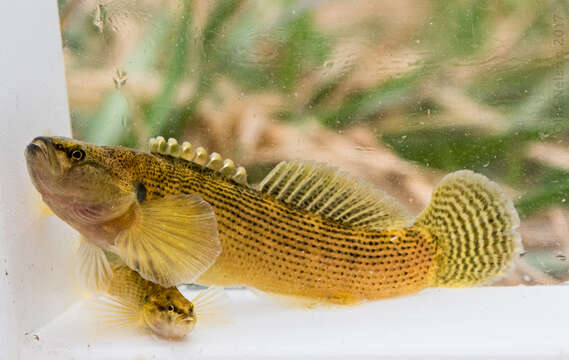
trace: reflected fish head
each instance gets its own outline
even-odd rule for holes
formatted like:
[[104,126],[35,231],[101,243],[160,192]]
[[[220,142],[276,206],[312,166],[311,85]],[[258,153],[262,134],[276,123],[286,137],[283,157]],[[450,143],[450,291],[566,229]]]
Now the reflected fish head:
[[196,323],[196,318],[193,304],[188,300],[174,287],[166,289],[163,289],[145,297],[143,308],[143,318],[146,325],[152,332],[161,337],[174,340],[183,338],[192,331]]

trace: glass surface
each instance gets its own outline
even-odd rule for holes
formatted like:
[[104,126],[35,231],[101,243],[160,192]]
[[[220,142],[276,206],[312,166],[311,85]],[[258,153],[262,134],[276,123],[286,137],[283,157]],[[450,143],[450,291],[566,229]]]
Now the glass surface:
[[569,280],[569,5],[564,1],[387,1],[363,2],[341,1],[239,1],[59,0],[59,7],[74,137],[99,144],[118,144],[143,149],[151,136],[173,137],[222,154],[247,168],[251,184],[258,182],[278,161],[302,158],[328,163],[385,190],[417,214],[427,205],[433,188],[444,174],[467,167],[505,186],[522,219],[521,232],[525,250],[512,273],[498,285],[558,284]]

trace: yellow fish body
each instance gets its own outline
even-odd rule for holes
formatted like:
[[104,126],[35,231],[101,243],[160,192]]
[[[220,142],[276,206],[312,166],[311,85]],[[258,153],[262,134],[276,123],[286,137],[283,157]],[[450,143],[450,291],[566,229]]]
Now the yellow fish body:
[[520,222],[512,203],[497,185],[483,176],[465,170],[448,175],[435,190],[429,207],[414,220],[402,207],[386,194],[324,165],[299,161],[281,163],[256,187],[246,185],[244,172],[235,170],[232,163],[214,154],[209,158],[202,148],[194,152],[188,143],[180,147],[175,141],[153,140],[150,154],[119,147],[97,146],[63,138],[35,138],[26,151],[31,178],[53,212],[81,232],[89,244],[114,252],[143,277],[166,286],[192,281],[207,285],[245,285],[265,292],[326,303],[348,304],[411,293],[434,286],[470,286],[487,283],[504,275],[521,249],[520,238],[516,230]]

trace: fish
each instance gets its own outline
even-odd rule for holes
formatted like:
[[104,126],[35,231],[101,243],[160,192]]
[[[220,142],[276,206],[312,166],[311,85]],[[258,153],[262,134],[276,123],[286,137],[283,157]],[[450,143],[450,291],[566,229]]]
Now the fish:
[[85,239],[86,269],[94,284],[106,282],[101,249],[116,253],[124,263],[145,278],[168,288],[181,280],[209,286],[246,286],[276,297],[295,299],[302,303],[350,305],[362,302],[411,294],[430,287],[465,287],[489,284],[505,276],[522,250],[518,216],[512,202],[498,185],[482,175],[464,169],[446,175],[434,189],[430,204],[416,218],[388,194],[339,170],[317,162],[298,160],[278,163],[258,185],[247,184],[246,171],[214,152],[209,157],[205,149],[161,137],[151,139],[149,152],[114,146],[100,146],[60,137],[38,137],[29,144],[25,152],[32,182],[55,214],[79,231]]
[[96,324],[104,329],[113,328],[131,327],[146,330],[162,338],[173,340],[181,340],[193,331],[198,322],[221,320],[226,316],[228,298],[222,288],[216,287],[211,287],[201,292],[190,301],[175,287],[166,288],[144,279],[135,271],[124,265],[113,265],[113,275],[104,293],[98,293],[89,303],[89,308],[97,319]]
[[[157,197],[153,190],[168,186],[159,168],[151,169],[151,163],[137,161],[138,153],[114,147],[103,148],[60,138],[39,137],[26,147],[25,155],[32,182],[41,194],[43,202],[60,218],[82,234],[77,256],[83,260],[81,273],[90,275],[87,284],[92,284],[95,289],[104,289],[111,275],[110,267],[105,256],[105,251],[116,254],[129,266],[137,271],[146,279],[166,287],[192,282],[211,266],[221,251],[215,215],[212,207],[197,194],[175,194]],[[142,181],[147,171],[156,171],[155,177],[149,177]]]

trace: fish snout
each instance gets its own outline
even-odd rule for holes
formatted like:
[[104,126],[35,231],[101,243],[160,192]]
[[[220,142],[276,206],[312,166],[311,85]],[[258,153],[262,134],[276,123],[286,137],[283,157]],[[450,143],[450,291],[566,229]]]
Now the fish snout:
[[47,156],[48,154],[48,148],[51,144],[51,140],[46,137],[41,136],[35,138],[26,148],[25,153],[26,157]]

